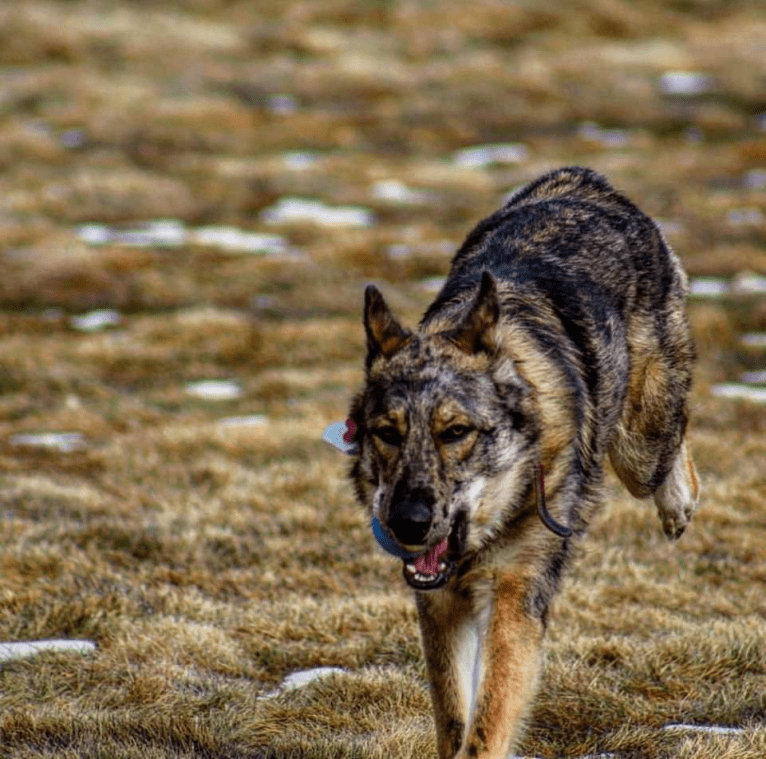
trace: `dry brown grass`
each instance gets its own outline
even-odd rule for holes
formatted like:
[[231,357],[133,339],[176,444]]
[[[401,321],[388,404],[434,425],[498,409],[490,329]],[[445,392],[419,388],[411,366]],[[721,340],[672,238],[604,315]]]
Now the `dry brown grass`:
[[[413,608],[395,563],[375,548],[345,478],[344,463],[318,440],[324,424],[342,417],[361,375],[360,296],[365,281],[383,282],[397,311],[414,320],[430,298],[422,280],[446,273],[451,248],[513,186],[555,165],[579,163],[604,171],[651,213],[668,223],[668,235],[692,274],[729,276],[746,269],[766,274],[765,226],[736,213],[764,209],[764,189],[744,178],[766,165],[765,24],[758,0],[476,2],[400,0],[122,2],[31,0],[0,7],[0,641],[69,637],[95,640],[93,655],[50,654],[0,664],[0,757],[190,757],[432,757],[431,719]],[[764,350],[741,347],[738,334],[766,330],[762,296],[691,303],[700,356],[691,435],[704,485],[702,509],[678,546],[666,545],[651,506],[631,500],[610,480],[609,499],[556,606],[542,687],[524,747],[527,756],[570,757],[605,751],[620,757],[761,759],[766,753],[766,407],[712,397],[710,386],[766,364]],[[289,251],[283,257],[234,253],[192,242],[172,248],[86,245],[75,231],[79,223],[133,224],[162,217],[285,235]],[[371,207],[377,223],[362,229],[264,225],[259,212],[287,194]],[[527,145],[526,161],[476,170],[455,166],[450,155],[467,145],[513,141]],[[710,91],[682,98],[661,93],[661,75],[670,70],[699,71],[712,77]],[[14,444],[14,435],[46,431],[81,432],[85,445],[68,453]],[[308,687],[265,698],[290,671],[325,665],[349,670]],[[70,316],[98,307],[118,309],[123,317],[116,328],[87,334],[73,328]],[[188,395],[187,382],[234,378],[242,396],[217,403]],[[375,196],[375,183],[394,179],[430,195],[422,202],[402,205]],[[743,727],[740,734],[693,734],[660,729],[673,722]],[[266,424],[229,428],[221,418],[263,414]],[[299,170],[284,155],[310,151],[314,161]]]

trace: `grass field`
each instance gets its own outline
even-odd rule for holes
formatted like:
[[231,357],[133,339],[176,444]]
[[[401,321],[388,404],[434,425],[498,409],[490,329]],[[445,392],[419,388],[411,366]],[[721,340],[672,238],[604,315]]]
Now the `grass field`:
[[[523,747],[524,756],[761,759],[766,755],[766,404],[716,396],[715,387],[766,367],[766,296],[746,291],[753,275],[766,275],[766,20],[759,0],[515,0],[324,0],[133,0],[27,0],[0,3],[0,642],[72,637],[95,642],[93,654],[52,653],[0,663],[0,757],[67,759],[433,757],[435,749],[414,607],[396,562],[376,548],[346,479],[344,460],[319,440],[325,424],[343,418],[362,370],[361,294],[367,281],[379,283],[397,312],[412,324],[427,305],[461,238],[515,186],[554,166],[577,163],[598,169],[658,220],[693,277],[721,277],[735,284],[722,298],[694,297],[689,307],[699,354],[690,434],[704,488],[700,512],[678,545],[666,544],[653,505],[632,500],[610,475],[607,502],[554,608],[543,681]],[[277,691],[287,674],[324,665],[344,671],[303,688]],[[689,731],[678,724],[738,728],[728,732]],[[501,142],[504,150],[464,151]]]

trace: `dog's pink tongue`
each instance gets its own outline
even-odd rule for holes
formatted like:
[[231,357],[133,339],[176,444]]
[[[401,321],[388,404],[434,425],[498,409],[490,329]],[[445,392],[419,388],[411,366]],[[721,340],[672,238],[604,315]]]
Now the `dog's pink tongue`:
[[419,573],[427,575],[435,575],[439,573],[439,566],[441,557],[447,552],[448,542],[446,538],[426,554],[417,558],[414,563],[415,568]]

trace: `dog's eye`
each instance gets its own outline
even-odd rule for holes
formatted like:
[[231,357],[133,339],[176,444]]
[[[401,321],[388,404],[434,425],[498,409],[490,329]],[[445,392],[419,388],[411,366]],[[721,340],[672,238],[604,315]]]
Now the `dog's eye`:
[[386,444],[392,446],[398,447],[402,441],[402,437],[397,428],[389,426],[375,428],[372,433]]
[[463,439],[471,432],[472,428],[467,425],[457,424],[443,430],[439,435],[440,440],[444,443],[450,443],[457,442]]

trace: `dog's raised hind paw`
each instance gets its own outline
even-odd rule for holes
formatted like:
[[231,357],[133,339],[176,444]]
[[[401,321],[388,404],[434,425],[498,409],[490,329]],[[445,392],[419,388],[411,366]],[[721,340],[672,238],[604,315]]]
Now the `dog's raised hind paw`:
[[671,540],[677,540],[683,533],[688,525],[697,506],[700,487],[695,466],[685,443],[683,443],[677,455],[672,468],[664,482],[654,493],[654,500],[666,536]]

